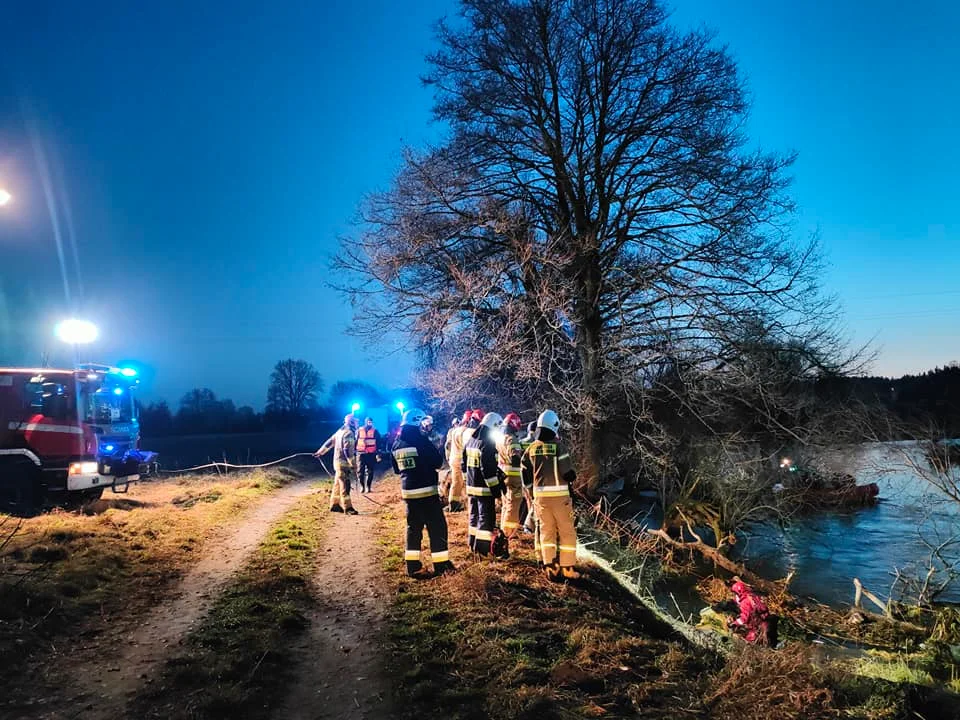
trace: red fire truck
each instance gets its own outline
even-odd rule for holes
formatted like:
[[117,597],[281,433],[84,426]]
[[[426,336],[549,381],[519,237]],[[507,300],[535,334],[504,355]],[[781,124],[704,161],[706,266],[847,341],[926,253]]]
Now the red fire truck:
[[125,492],[129,484],[156,467],[156,454],[140,450],[140,435],[137,407],[134,396],[137,383],[135,370],[88,364],[73,370],[41,368],[0,368],[0,502],[6,508],[34,509],[47,502],[57,503],[99,498],[106,487]]

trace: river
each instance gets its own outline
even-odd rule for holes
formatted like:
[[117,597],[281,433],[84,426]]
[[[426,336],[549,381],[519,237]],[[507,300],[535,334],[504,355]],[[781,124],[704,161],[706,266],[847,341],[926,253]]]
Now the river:
[[[791,587],[796,594],[811,597],[833,606],[850,605],[854,596],[853,578],[857,576],[866,587],[885,599],[890,594],[895,568],[923,577],[930,551],[922,538],[936,545],[951,537],[960,537],[960,506],[947,499],[911,469],[908,457],[921,468],[926,461],[904,443],[864,446],[859,456],[855,474],[859,483],[876,482],[880,485],[880,500],[875,506],[842,511],[823,512],[794,519],[783,527],[766,523],[750,528],[739,551],[750,566],[767,578],[781,578],[792,570],[795,574]],[[960,603],[960,585],[960,580],[938,599]],[[960,545],[947,548],[947,559],[960,560]]]

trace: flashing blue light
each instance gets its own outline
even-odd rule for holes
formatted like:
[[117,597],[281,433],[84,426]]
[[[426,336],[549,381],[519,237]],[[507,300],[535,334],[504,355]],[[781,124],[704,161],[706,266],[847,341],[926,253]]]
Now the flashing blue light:
[[405,409],[405,405],[402,401],[398,401],[395,405],[398,411],[402,413]]
[[121,368],[120,373],[125,377],[134,377],[137,375],[137,371],[132,368]]
[[104,449],[107,452],[111,452],[115,449],[115,445],[110,444],[105,446]]
[[354,402],[351,406],[351,412],[355,412],[354,413],[358,412],[361,408],[361,404],[356,402]]
[[114,394],[119,396],[123,394],[123,389],[118,387],[113,390]]

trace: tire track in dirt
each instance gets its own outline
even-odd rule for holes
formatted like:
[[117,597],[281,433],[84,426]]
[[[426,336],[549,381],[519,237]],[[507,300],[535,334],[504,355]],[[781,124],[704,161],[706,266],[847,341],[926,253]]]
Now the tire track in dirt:
[[378,516],[385,508],[380,498],[384,494],[375,492],[369,496],[357,495],[355,501],[361,514],[357,516],[336,516],[325,528],[314,585],[319,607],[309,616],[310,632],[301,644],[293,648],[298,670],[285,703],[275,717],[279,720],[372,720],[391,717],[390,683],[386,671],[385,655],[388,651],[383,642],[389,593],[383,588],[376,529]]
[[236,525],[232,525],[206,543],[202,549],[202,559],[191,569],[171,592],[165,602],[156,606],[137,623],[120,621],[114,630],[104,634],[96,645],[104,652],[68,670],[63,682],[77,690],[72,701],[73,709],[68,715],[57,713],[45,717],[66,717],[96,720],[124,717],[126,703],[142,684],[152,679],[163,663],[207,612],[230,580],[261,542],[272,525],[300,499],[318,490],[312,480],[294,483],[274,491]]

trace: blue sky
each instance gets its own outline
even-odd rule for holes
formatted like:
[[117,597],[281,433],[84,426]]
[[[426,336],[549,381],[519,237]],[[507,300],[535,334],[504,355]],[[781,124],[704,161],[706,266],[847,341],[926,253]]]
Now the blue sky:
[[[349,3],[288,2],[22,3],[6,9],[0,35],[0,183],[16,195],[15,202],[0,211],[0,362],[35,363],[43,350],[58,352],[49,329],[66,308],[51,225],[30,136],[41,140],[51,169],[61,230],[66,231],[67,198],[78,246],[85,312],[104,328],[95,352],[100,359],[143,362],[150,395],[175,401],[191,386],[204,385],[240,404],[263,405],[269,369],[277,359],[300,356],[315,363],[327,380],[364,378],[385,386],[406,383],[411,364],[402,354],[372,359],[342,331],[353,313],[324,283],[327,257],[350,224],[364,194],[386,185],[396,168],[403,143],[419,145],[440,130],[430,120],[430,94],[419,83],[436,18],[456,11],[453,2],[390,3],[361,0]],[[755,99],[749,134],[765,148],[799,151],[794,194],[800,205],[797,233],[819,232],[831,263],[825,285],[840,296],[854,340],[874,339],[881,353],[874,368],[885,375],[919,371],[960,358],[960,335],[953,328],[960,301],[956,182],[960,52],[952,31],[960,25],[960,10],[947,3],[919,3],[912,11],[893,2],[786,3],[716,1],[675,3],[674,19],[680,26],[708,25],[737,58]]]

